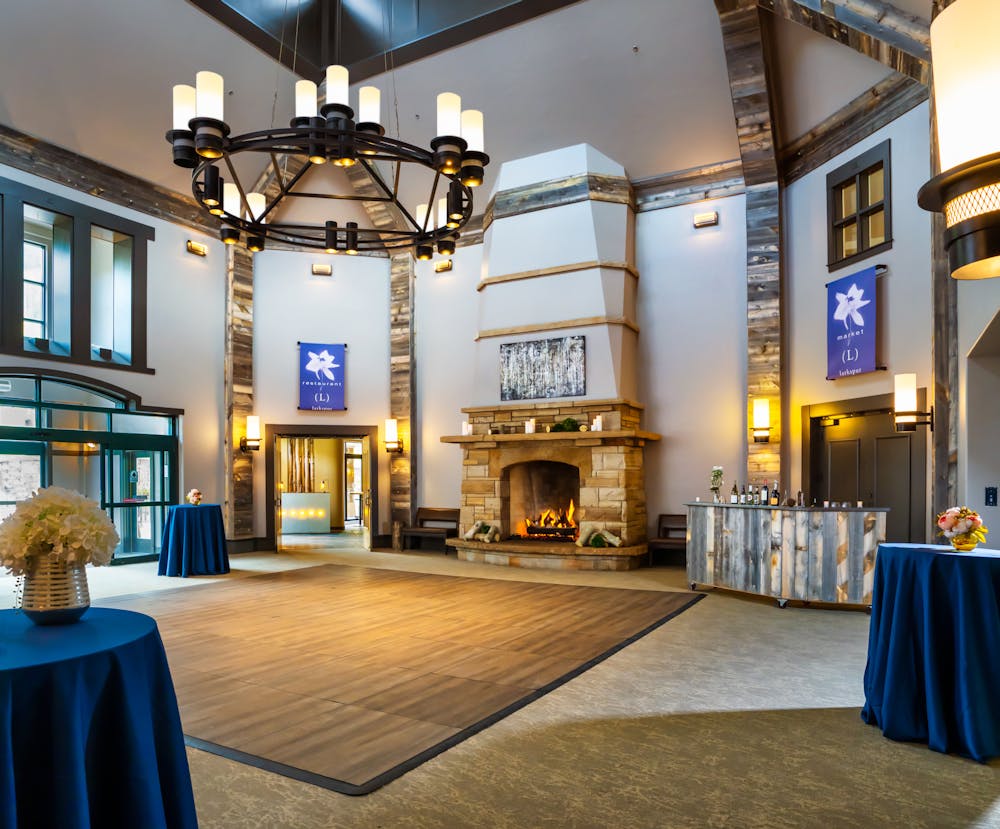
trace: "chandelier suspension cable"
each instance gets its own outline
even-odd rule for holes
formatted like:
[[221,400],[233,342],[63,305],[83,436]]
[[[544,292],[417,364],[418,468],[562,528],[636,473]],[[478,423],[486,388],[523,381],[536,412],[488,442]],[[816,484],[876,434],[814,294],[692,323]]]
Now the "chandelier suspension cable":
[[[268,239],[286,246],[352,254],[412,248],[418,259],[431,259],[435,249],[446,256],[454,252],[459,233],[472,217],[474,188],[481,185],[489,158],[484,151],[482,111],[462,109],[459,95],[449,92],[439,94],[437,135],[426,149],[399,139],[398,97],[388,42],[383,58],[392,86],[397,137],[387,136],[381,122],[380,89],[364,85],[358,92],[358,119],[349,103],[349,69],[337,63],[327,67],[324,102],[321,107],[315,82],[303,79],[295,83],[295,115],[288,128],[276,127],[277,84],[270,128],[233,136],[224,116],[224,78],[210,70],[197,73],[195,86],[175,85],[173,92],[174,109],[173,128],[165,135],[173,150],[174,164],[191,170],[193,195],[200,206],[220,221],[220,236],[227,245],[242,242],[252,251],[263,250]],[[358,222],[326,218],[320,222],[283,221],[282,209],[294,200],[326,200],[329,207],[348,201],[385,202],[398,208],[397,225],[388,227],[360,226]],[[303,180],[310,169],[328,162],[344,168],[360,164],[370,176],[380,195],[362,197],[352,194],[306,191]],[[273,169],[278,192],[273,196],[249,190],[241,182],[234,159],[249,153],[264,154]],[[428,200],[409,210],[399,199],[403,165],[420,174]],[[342,7],[338,0],[336,10],[337,19],[336,60],[340,60]],[[297,3],[292,68],[295,72],[301,5]],[[378,170],[379,161],[394,169],[389,183]],[[292,176],[286,175],[293,156],[303,163]],[[279,47],[279,66],[283,54],[287,0]],[[391,40],[391,20],[385,19],[384,29]]]

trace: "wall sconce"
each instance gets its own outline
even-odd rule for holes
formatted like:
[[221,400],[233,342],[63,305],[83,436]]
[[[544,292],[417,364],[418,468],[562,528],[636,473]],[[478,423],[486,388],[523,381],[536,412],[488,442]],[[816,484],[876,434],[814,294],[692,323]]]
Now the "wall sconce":
[[398,424],[395,418],[385,419],[384,428],[384,434],[385,448],[388,453],[403,453],[404,450],[403,443],[398,434]]
[[717,211],[709,211],[707,212],[696,213],[693,218],[693,226],[696,228],[715,226],[719,225],[719,215]]
[[311,267],[311,271],[313,275],[322,276],[332,276],[332,264],[313,263]]
[[894,381],[894,423],[896,432],[914,432],[918,425],[927,425],[933,432],[933,406],[930,412],[919,411],[917,407],[917,386],[915,373],[895,374]]
[[450,258],[436,262],[434,265],[434,269],[435,273],[442,273],[450,271],[453,269],[453,262]]
[[958,0],[939,13],[930,26],[932,64],[941,173],[926,183],[918,192],[918,204],[925,210],[944,213],[946,228],[944,239],[952,278],[959,279],[980,279],[1000,276],[1000,180],[1000,111],[984,102],[994,99],[1000,80],[1000,55],[995,48],[1000,35],[1000,22],[994,0]]
[[753,400],[752,436],[755,443],[768,443],[769,441],[771,427],[770,422],[770,401],[765,398],[758,398]]
[[259,451],[261,441],[260,422],[259,416],[251,416],[246,417],[246,435],[240,439],[240,447],[243,452]]
[[203,257],[207,256],[208,248],[206,244],[193,241],[194,240],[187,240],[186,247],[187,252],[199,256]]

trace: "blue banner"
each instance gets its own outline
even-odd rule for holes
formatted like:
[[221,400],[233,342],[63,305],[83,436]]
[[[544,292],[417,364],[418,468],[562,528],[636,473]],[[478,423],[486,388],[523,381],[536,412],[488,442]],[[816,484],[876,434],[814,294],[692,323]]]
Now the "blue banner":
[[344,403],[345,391],[345,365],[346,344],[322,344],[299,342],[299,409],[318,411],[347,410]]
[[873,266],[855,274],[828,283],[827,343],[828,361],[827,379],[835,379],[876,371],[876,270]]

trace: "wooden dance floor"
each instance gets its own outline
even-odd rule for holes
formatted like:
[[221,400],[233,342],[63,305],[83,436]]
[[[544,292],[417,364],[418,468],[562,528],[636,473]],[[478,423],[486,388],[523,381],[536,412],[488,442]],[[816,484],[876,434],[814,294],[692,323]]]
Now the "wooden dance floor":
[[327,565],[127,597],[107,604],[154,615],[165,644],[189,745],[348,794],[366,794],[572,678],[690,606],[700,594],[544,584],[432,575],[334,565]]

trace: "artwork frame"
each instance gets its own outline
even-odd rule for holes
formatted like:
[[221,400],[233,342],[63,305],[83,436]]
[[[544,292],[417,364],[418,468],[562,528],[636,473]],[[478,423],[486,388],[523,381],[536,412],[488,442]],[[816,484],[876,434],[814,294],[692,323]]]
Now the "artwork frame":
[[508,401],[586,396],[586,364],[585,335],[571,335],[564,337],[501,344],[499,357],[500,377],[500,396],[502,401]]

